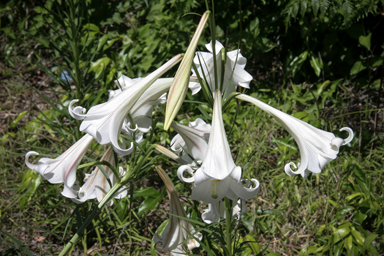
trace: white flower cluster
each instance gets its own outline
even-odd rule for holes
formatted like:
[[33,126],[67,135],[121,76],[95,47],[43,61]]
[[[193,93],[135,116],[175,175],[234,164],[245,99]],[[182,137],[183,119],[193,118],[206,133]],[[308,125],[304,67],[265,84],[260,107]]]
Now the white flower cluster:
[[[191,199],[203,201],[208,204],[208,209],[204,210],[202,217],[206,223],[218,222],[224,216],[223,197],[233,200],[233,216],[237,218],[247,210],[244,200],[254,198],[259,192],[259,181],[255,179],[250,180],[242,178],[242,169],[234,163],[224,127],[222,112],[222,98],[226,99],[239,85],[248,89],[252,76],[245,71],[246,59],[240,54],[240,50],[228,52],[222,58],[223,45],[216,41],[214,54],[212,43],[205,45],[210,52],[196,52],[193,60],[198,70],[192,70],[193,75],[202,78],[210,89],[214,99],[212,125],[198,118],[187,126],[173,122],[171,126],[179,133],[172,140],[171,147],[174,152],[180,155],[183,162],[188,163],[179,167],[177,174],[182,182],[193,183]],[[26,154],[26,163],[28,167],[40,173],[43,178],[54,184],[63,183],[64,187],[62,194],[79,204],[95,197],[100,202],[116,182],[117,178],[112,170],[107,166],[103,166],[104,172],[98,167],[85,177],[83,186],[76,179],[76,170],[90,145],[95,139],[100,145],[111,144],[101,159],[116,167],[112,149],[121,156],[133,153],[134,145],[119,137],[122,133],[139,143],[143,138],[143,133],[150,131],[152,123],[152,109],[154,105],[165,103],[165,94],[174,82],[174,78],[159,78],[162,74],[180,61],[182,57],[178,55],[146,77],[132,79],[122,75],[116,82],[119,89],[110,92],[108,101],[90,108],[88,112],[80,106],[74,107],[75,99],[69,104],[69,112],[74,119],[82,120],[80,131],[87,133],[82,138],[56,159],[43,158],[33,165],[28,158],[39,153],[31,151]],[[296,172],[291,167],[297,168],[293,162],[285,165],[285,172],[289,175],[301,175],[306,178],[310,172],[320,173],[323,167],[337,156],[340,146],[349,143],[353,137],[353,131],[349,128],[340,129],[349,133],[348,139],[336,138],[334,134],[321,130],[282,112],[248,95],[238,94],[237,98],[251,103],[273,116],[295,139],[301,152],[301,161]],[[201,233],[195,232],[190,222],[173,215],[187,217],[173,185],[163,170],[157,170],[165,184],[170,198],[170,221],[162,234],[156,233],[154,240],[159,250],[171,252],[175,255],[185,253],[185,248],[191,249],[200,245]],[[193,77],[188,85],[194,95],[202,88],[197,79]],[[116,198],[123,198],[128,193],[123,189],[117,192]],[[119,167],[118,176],[124,176],[125,172]]]

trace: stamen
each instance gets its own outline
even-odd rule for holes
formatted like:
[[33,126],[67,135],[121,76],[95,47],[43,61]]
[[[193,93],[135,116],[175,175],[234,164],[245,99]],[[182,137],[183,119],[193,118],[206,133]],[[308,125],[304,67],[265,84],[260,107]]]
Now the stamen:
[[212,191],[212,195],[210,196],[214,199],[217,199],[218,198],[217,189],[217,182],[220,182],[220,180],[214,180],[211,184],[214,188]]

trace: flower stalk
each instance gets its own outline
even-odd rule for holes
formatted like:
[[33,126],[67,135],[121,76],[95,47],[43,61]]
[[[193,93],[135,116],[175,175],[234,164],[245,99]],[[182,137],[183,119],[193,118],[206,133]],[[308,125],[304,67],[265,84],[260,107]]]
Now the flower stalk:
[[231,200],[227,197],[225,197],[224,201],[225,201],[226,219],[226,246],[228,251],[228,255],[231,256],[232,256],[232,242],[231,235],[232,227],[231,229],[232,221],[232,207]]

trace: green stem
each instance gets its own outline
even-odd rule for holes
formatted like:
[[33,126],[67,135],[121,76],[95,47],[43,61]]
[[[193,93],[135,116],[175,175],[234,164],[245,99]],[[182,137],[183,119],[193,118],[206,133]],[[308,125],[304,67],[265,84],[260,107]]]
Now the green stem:
[[99,204],[97,208],[94,209],[82,225],[77,231],[75,235],[72,238],[66,245],[59,255],[59,256],[63,256],[68,254],[72,247],[76,244],[79,239],[83,234],[87,227],[92,221],[94,218],[98,216],[100,209],[102,209],[109,200],[114,196],[115,192],[119,190],[123,185],[120,183],[116,183],[106,195],[103,199]]
[[228,252],[228,256],[232,256],[232,244],[231,233],[231,229],[232,219],[231,221],[232,213],[232,207],[231,202],[229,198],[225,197],[225,201],[226,217],[226,245]]
[[76,98],[80,100],[82,100],[81,85],[82,87],[82,78],[80,72],[79,48],[78,41],[78,32],[75,20],[76,19],[75,12],[75,4],[73,1],[69,1],[70,8],[70,18],[69,20],[71,32],[71,41],[72,39],[71,45],[73,53],[73,61],[75,72],[74,82],[76,87]]

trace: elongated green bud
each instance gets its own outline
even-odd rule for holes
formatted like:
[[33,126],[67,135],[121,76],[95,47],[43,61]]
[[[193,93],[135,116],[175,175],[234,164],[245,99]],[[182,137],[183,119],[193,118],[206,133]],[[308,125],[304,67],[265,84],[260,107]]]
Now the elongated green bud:
[[193,59],[198,42],[203,30],[205,25],[208,20],[211,11],[206,11],[202,16],[198,26],[192,39],[190,43],[183,59],[178,69],[172,85],[169,91],[167,104],[166,106],[166,110],[164,126],[164,130],[168,130],[173,120],[177,114],[185,98],[188,89],[188,85],[191,72],[191,68]]

